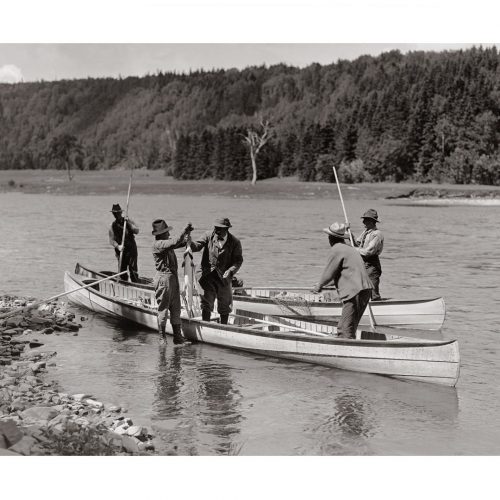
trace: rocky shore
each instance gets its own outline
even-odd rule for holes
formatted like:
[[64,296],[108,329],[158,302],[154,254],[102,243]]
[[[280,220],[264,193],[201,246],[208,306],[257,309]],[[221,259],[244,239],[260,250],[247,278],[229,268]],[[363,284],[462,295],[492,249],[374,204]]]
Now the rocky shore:
[[50,367],[55,365],[56,352],[43,350],[43,335],[68,334],[77,335],[81,325],[75,322],[75,315],[56,302],[29,309],[34,299],[0,295],[0,455],[149,455],[155,453],[153,437],[146,427],[134,425],[125,408],[100,402],[90,394],[67,394],[61,390],[56,382],[47,379]]

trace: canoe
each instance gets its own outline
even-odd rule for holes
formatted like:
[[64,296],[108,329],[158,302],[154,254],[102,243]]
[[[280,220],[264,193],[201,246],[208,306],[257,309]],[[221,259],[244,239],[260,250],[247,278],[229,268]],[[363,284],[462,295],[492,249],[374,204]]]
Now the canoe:
[[[284,318],[255,313],[230,315],[228,325],[222,325],[215,321],[203,321],[196,308],[194,317],[182,314],[182,327],[184,336],[192,342],[202,342],[263,355],[287,359],[341,369],[383,375],[400,379],[427,382],[455,387],[458,379],[460,358],[457,340],[432,340],[408,338],[401,336],[358,330],[356,339],[344,339],[337,337],[335,327],[316,321],[305,321],[301,318]],[[150,285],[111,281],[96,283],[105,273],[94,272],[78,264],[74,273],[65,272],[64,283],[65,291],[76,290],[67,296],[72,302],[86,308],[121,320],[125,319],[157,331],[155,297]],[[85,285],[92,285],[85,289],[78,289]]]
[[[342,306],[335,289],[327,290],[320,294],[310,293],[310,289],[291,288],[274,288],[240,288],[234,290],[233,299],[233,308],[242,311],[256,312],[269,315],[301,316],[305,319],[317,319],[329,321],[338,321],[341,315]],[[370,305],[376,326],[384,326],[438,330],[442,328],[445,318],[445,303],[443,297],[429,299],[413,300],[399,300],[387,299],[379,301],[371,301]],[[370,321],[368,307],[360,322],[360,326],[370,326]]]

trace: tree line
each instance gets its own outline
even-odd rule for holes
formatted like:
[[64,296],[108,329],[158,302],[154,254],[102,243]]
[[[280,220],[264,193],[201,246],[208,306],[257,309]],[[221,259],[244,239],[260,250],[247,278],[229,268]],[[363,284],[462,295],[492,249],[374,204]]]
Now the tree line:
[[[242,70],[193,71],[187,74],[161,73],[141,77],[89,79],[10,84],[0,84],[0,169],[59,168],[89,170],[131,166],[164,170],[178,179],[204,179],[249,180],[253,178],[251,147],[253,141],[258,177],[297,176],[300,180],[333,182],[331,165],[335,165],[342,182],[401,181],[500,184],[499,122],[500,108],[500,57],[496,48],[475,47],[467,50],[439,52],[388,52],[376,57],[362,56],[353,61],[340,60],[328,65],[312,64],[302,69],[285,65],[249,67]],[[257,145],[262,123],[268,124],[264,144]]]

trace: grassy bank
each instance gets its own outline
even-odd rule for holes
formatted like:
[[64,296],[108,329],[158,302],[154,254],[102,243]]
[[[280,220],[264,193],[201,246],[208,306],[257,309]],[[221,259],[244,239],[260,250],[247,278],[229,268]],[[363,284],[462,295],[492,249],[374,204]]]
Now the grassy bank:
[[[235,197],[268,198],[325,198],[338,197],[336,184],[300,182],[295,178],[276,178],[258,181],[255,187],[248,181],[216,181],[212,180],[194,181],[178,181],[164,175],[163,171],[135,170],[133,177],[133,193],[138,194],[170,194],[202,196],[211,195]],[[69,181],[66,171],[44,170],[0,170],[0,192],[45,193],[49,194],[106,195],[127,192],[130,173],[126,170],[116,170],[85,172],[75,171],[73,180]],[[384,183],[363,183],[341,186],[344,198],[370,199],[399,198],[500,198],[500,186],[456,185],[444,184]]]

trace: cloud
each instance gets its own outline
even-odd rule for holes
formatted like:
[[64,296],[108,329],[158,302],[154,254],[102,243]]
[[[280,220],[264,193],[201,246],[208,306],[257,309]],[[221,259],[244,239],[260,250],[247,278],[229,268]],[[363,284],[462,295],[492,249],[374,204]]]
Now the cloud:
[[0,67],[0,83],[15,83],[19,82],[23,80],[23,76],[20,68],[16,66],[11,64],[7,64]]

